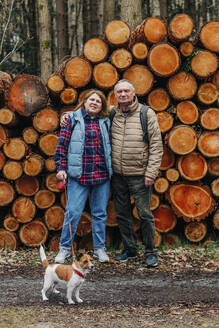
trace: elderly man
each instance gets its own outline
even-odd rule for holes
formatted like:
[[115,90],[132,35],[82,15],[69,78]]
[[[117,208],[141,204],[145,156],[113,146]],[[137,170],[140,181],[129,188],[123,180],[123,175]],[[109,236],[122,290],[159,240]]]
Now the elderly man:
[[114,93],[118,102],[112,122],[111,130],[112,134],[112,154],[113,176],[112,181],[113,195],[117,217],[118,226],[120,231],[124,247],[124,250],[116,256],[116,259],[122,262],[126,261],[137,256],[137,247],[136,236],[133,227],[133,220],[130,196],[133,196],[140,220],[141,224],[141,230],[145,251],[146,266],[157,267],[157,259],[156,250],[154,244],[154,237],[155,231],[153,214],[150,209],[152,194],[152,186],[158,173],[161,162],[163,152],[162,139],[156,115],[152,109],[148,107],[147,114],[147,129],[149,142],[146,143],[143,138],[143,131],[140,118],[140,112],[143,105],[138,102],[133,84],[127,80],[121,80],[114,86]]

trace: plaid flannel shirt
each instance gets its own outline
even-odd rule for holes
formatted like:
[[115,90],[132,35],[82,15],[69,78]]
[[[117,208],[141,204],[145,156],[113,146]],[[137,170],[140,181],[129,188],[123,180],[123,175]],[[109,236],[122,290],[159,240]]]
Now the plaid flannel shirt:
[[[87,185],[91,185],[100,184],[108,180],[109,176],[106,166],[104,154],[104,150],[102,137],[101,132],[99,125],[99,116],[91,118],[83,108],[82,113],[84,119],[85,127],[85,141],[84,150],[82,158],[82,173],[81,177],[76,179],[80,184]],[[67,171],[67,160],[68,146],[70,141],[71,135],[71,121],[70,116],[66,125],[61,128],[58,144],[56,149],[55,160],[57,168],[57,171],[63,170]]]

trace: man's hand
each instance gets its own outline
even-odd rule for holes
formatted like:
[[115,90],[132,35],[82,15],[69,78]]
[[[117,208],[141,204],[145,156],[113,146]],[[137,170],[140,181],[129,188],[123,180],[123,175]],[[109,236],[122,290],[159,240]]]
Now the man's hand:
[[63,180],[67,179],[67,175],[66,171],[62,170],[60,170],[56,175],[56,176],[58,180]]
[[145,177],[145,186],[147,187],[153,185],[154,181],[153,179],[149,177]]
[[69,113],[64,113],[61,117],[60,122],[60,126],[63,127],[67,124]]

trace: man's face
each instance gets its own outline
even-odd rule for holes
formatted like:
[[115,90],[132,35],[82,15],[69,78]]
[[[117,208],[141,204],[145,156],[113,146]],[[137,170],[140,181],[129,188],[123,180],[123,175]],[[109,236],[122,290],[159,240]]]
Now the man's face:
[[134,98],[135,94],[134,90],[132,89],[128,82],[120,82],[116,88],[115,92],[115,96],[119,104],[124,105],[128,105],[132,103]]

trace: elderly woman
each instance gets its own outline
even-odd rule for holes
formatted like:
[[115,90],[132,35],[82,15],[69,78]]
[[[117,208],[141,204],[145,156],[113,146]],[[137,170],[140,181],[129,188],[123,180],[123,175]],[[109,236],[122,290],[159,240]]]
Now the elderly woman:
[[[90,195],[89,199],[92,219],[92,232],[94,251],[93,256],[101,262],[108,262],[109,258],[105,251],[105,235],[107,214],[106,210],[109,197],[110,183],[110,179],[112,174],[111,159],[111,150],[109,134],[110,124],[107,110],[106,99],[103,93],[97,90],[92,90],[86,94],[83,100],[77,107],[75,111],[69,114],[67,124],[61,128],[59,139],[55,155],[55,161],[57,169],[57,179],[62,180],[68,178],[67,189],[67,195],[68,197],[59,248],[59,252],[55,259],[56,263],[64,263],[65,259],[71,255],[71,250],[72,244],[79,220],[84,209],[89,191]],[[70,233],[69,220],[70,220],[72,235]]]

